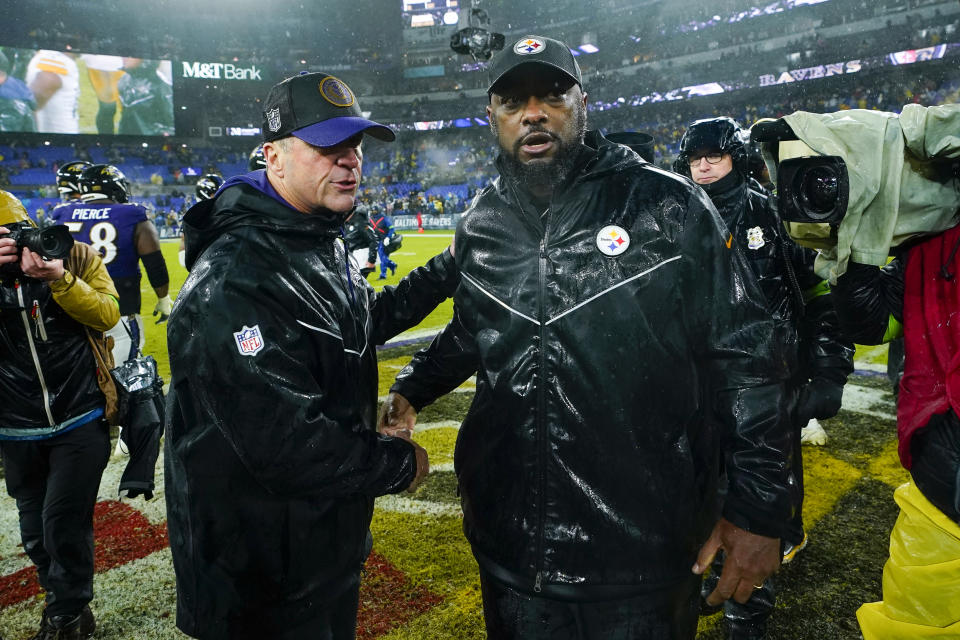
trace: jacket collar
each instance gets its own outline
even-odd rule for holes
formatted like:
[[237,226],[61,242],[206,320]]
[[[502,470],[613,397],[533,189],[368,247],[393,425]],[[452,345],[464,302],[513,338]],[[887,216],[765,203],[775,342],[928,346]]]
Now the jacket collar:
[[[638,155],[627,147],[608,141],[599,131],[593,130],[587,132],[576,159],[566,181],[555,190],[554,197],[567,191],[577,184],[623,169],[629,166],[643,164]],[[518,189],[505,172],[505,166],[501,153],[496,160],[496,165],[500,175],[494,182],[494,187],[501,199],[522,209],[532,206],[526,202],[530,195],[521,193],[523,189]]]
[[340,234],[341,218],[332,214],[304,214],[285,205],[246,182],[238,182],[220,190],[214,199],[199,202],[191,208],[184,217],[187,269],[191,268],[193,263],[210,244],[226,233],[244,228],[254,228],[261,232],[290,237],[292,240],[313,239],[318,242],[331,241]]
[[742,210],[747,191],[747,184],[743,177],[736,169],[715,182],[699,186],[706,192],[726,223],[730,224],[731,218],[739,214]]

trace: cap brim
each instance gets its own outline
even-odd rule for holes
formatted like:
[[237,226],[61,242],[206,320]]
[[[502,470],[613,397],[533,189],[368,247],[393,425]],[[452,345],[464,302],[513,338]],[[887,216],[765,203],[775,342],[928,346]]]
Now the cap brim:
[[395,140],[396,135],[389,127],[358,116],[346,116],[332,118],[295,130],[290,134],[312,145],[320,147],[333,147],[359,134],[364,133],[382,141],[391,142]]
[[538,60],[524,61],[509,68],[504,71],[494,80],[490,84],[487,91],[488,94],[495,92],[495,86],[511,75],[524,68],[528,68],[532,66],[543,66],[558,72],[571,80],[577,85],[582,87],[581,81],[572,75],[566,70],[559,66],[548,61]]

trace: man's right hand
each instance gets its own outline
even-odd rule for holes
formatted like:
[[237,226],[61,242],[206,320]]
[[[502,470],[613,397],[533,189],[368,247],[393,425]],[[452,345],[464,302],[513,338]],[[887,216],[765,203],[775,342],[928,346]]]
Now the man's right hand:
[[[0,238],[0,264],[14,263],[19,261],[20,257],[16,245],[16,241],[10,238]],[[0,236],[5,235],[10,233],[9,229],[0,226]]]
[[413,493],[427,477],[429,472],[429,464],[428,455],[425,449],[408,438],[404,438],[414,446],[417,464],[416,475],[406,490],[409,493]]
[[378,431],[384,435],[396,437],[403,437],[409,440],[413,433],[417,418],[417,413],[407,399],[399,393],[390,392],[381,407],[378,423]]

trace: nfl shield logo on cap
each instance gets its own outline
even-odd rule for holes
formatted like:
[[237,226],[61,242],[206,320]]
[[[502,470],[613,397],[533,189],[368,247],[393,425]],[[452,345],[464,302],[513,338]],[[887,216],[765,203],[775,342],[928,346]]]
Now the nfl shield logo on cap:
[[527,37],[518,41],[513,48],[514,52],[520,55],[527,55],[539,53],[545,49],[543,40],[535,37]]
[[280,114],[279,108],[272,108],[267,111],[266,114],[268,122],[268,127],[271,131],[275,132],[279,130],[281,125]]
[[238,350],[241,355],[248,356],[254,356],[263,348],[264,344],[258,324],[253,327],[244,326],[241,330],[233,333]]

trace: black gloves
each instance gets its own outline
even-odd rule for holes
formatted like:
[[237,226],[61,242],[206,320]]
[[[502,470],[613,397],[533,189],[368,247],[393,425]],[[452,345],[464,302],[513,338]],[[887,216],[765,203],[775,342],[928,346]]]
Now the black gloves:
[[801,389],[798,401],[797,408],[798,422],[802,425],[806,424],[811,418],[823,419],[830,418],[836,415],[841,407],[843,384],[826,378],[815,378]]

